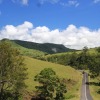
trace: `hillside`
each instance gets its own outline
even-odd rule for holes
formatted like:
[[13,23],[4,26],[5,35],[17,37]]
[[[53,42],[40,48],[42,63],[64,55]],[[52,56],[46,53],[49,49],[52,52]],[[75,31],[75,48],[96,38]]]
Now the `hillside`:
[[[33,59],[34,58],[25,57],[25,62],[26,66],[28,69],[28,75],[29,79],[27,79],[26,84],[28,85],[28,89],[26,90],[31,91],[35,90],[35,86],[38,85],[34,80],[34,76],[39,73],[39,72],[45,68],[52,68],[60,78],[63,78],[73,80],[67,84],[68,93],[67,91],[66,96],[66,98],[69,98],[69,100],[79,100],[80,94],[81,79],[82,77],[81,78],[81,73],[74,69],[69,66],[65,66],[57,64],[52,63],[39,60]],[[74,74],[71,74],[72,73]]]
[[14,48],[18,49],[21,55],[27,56],[31,57],[36,58],[43,56],[47,54],[48,53],[44,52],[38,50],[26,48],[20,45],[15,43],[14,41],[8,39],[4,39],[0,41],[4,41],[8,43]]
[[[61,53],[51,54],[43,56],[42,56],[38,59],[51,62],[56,63],[58,63],[64,65],[68,65],[68,63],[70,59],[73,54],[78,54],[74,56],[76,56],[82,52],[82,50],[79,50],[75,51],[65,52]],[[98,47],[94,48],[88,49],[88,53],[91,55],[97,55],[98,53],[97,49],[99,48]]]
[[48,54],[59,53],[64,52],[73,51],[73,49],[66,48],[64,45],[57,44],[47,43],[43,43],[43,44],[31,42],[18,40],[12,40],[13,42],[21,46],[29,49],[33,49],[37,50],[48,53]]

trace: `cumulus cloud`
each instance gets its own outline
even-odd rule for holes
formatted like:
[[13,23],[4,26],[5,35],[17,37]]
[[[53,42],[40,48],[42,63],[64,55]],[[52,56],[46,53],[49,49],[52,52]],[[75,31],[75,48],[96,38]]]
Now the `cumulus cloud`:
[[92,2],[96,3],[100,3],[100,0],[95,0]]
[[0,39],[5,38],[14,39],[25,40],[29,41],[27,40],[31,40],[31,35],[30,34],[31,30],[33,27],[32,23],[25,21],[27,22],[25,22],[22,24],[15,27],[16,26],[11,25],[7,25],[4,27],[3,28],[0,32]]
[[69,0],[68,3],[69,6],[75,6],[75,7],[79,6],[79,4],[77,0]]
[[42,43],[51,43],[62,44],[66,46],[67,47],[77,49],[81,49],[85,46],[91,47],[95,47],[100,46],[100,29],[96,30],[92,30],[86,27],[80,27],[78,28],[74,25],[70,25],[65,29],[61,31],[58,29],[51,30],[47,27],[46,26],[42,26],[34,27],[32,23],[30,22],[25,21],[23,24],[17,26],[9,25],[4,26],[0,31],[0,39],[6,38],[11,39],[15,39],[27,41]]

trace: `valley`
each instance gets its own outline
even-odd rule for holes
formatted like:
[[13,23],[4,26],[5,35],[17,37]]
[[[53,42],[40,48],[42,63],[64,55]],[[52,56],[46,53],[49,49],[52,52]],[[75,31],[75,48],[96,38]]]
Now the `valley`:
[[[37,95],[37,91],[36,86],[41,84],[37,83],[39,82],[34,81],[35,76],[39,74],[40,72],[41,71],[46,68],[50,68],[55,71],[55,72],[59,78],[63,81],[64,84],[66,84],[67,93],[64,94],[65,98],[64,100],[85,100],[84,97],[85,96],[81,97],[84,93],[81,93],[81,89],[83,82],[82,84],[82,79],[83,79],[85,74],[82,73],[83,69],[85,72],[85,70],[87,71],[89,76],[88,75],[89,80],[87,88],[88,87],[89,87],[90,93],[94,100],[99,100],[100,96],[99,93],[100,95],[99,87],[100,89],[100,84],[98,79],[100,78],[99,76],[94,78],[91,78],[92,73],[90,72],[93,70],[89,71],[88,67],[87,69],[86,60],[84,63],[80,64],[83,60],[84,62],[83,58],[81,59],[80,57],[92,57],[97,56],[97,58],[99,54],[97,50],[97,49],[100,50],[97,48],[88,49],[88,53],[86,50],[85,52],[86,56],[83,55],[85,48],[82,52],[82,50],[73,50],[66,48],[66,50],[64,46],[60,45],[52,44],[46,44],[45,46],[49,45],[48,49],[45,50],[46,47],[38,46],[33,47],[35,46],[33,45],[39,45],[39,44],[27,42],[22,41],[14,40],[3,39],[0,43],[4,42],[10,44],[11,47],[17,49],[20,53],[20,54],[24,59],[25,68],[27,68],[27,78],[25,81],[26,87],[23,93],[23,99],[21,100],[31,100],[32,97],[36,97]],[[53,52],[51,48],[55,48],[53,47],[58,48],[58,52]],[[78,59],[81,61],[76,62],[74,62],[78,60]],[[93,99],[85,99],[87,100],[91,100]],[[83,87],[83,91],[85,88],[86,87]],[[93,59],[87,58],[91,60]],[[63,48],[61,47],[64,47],[64,50]],[[86,84],[85,82],[84,84]],[[87,48],[86,49],[87,51]],[[59,51],[60,50],[62,51]],[[84,99],[81,99],[82,98]]]

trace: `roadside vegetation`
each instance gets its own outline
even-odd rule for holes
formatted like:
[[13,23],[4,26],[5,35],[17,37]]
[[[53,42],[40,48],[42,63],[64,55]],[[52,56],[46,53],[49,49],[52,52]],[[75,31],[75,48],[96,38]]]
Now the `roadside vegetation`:
[[[89,82],[90,80],[90,86],[89,84],[90,88],[90,92],[94,100],[100,100],[100,80],[99,82],[100,78],[100,77],[96,77],[97,78],[90,78]],[[99,80],[97,79],[99,78]]]
[[68,66],[69,65],[74,68],[78,70],[88,70],[89,72],[90,78],[90,82],[89,84],[92,90],[89,91],[92,91],[93,96],[94,100],[96,98],[100,98],[100,47],[92,49],[88,49],[87,47],[84,47],[82,51],[80,51],[64,53],[49,55],[46,56],[39,59],[51,62],[60,64]]

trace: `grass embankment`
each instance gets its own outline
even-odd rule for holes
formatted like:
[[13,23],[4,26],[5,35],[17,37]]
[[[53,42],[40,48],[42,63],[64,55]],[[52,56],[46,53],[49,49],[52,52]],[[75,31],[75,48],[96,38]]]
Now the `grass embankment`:
[[92,96],[94,100],[100,100],[100,84],[98,80],[97,79],[97,78],[93,79],[90,79],[90,91]]
[[27,78],[26,83],[28,86],[27,90],[30,92],[35,90],[35,86],[39,84],[38,83],[34,81],[34,76],[38,74],[39,72],[45,68],[52,68],[60,78],[63,78],[73,80],[67,84],[67,88],[68,92],[67,91],[66,96],[67,100],[69,97],[69,100],[79,100],[80,96],[81,78],[82,80],[81,75],[81,73],[72,68],[68,66],[65,66],[57,64],[52,63],[39,60],[27,57],[25,57],[25,62],[26,66],[28,69],[28,80]]

